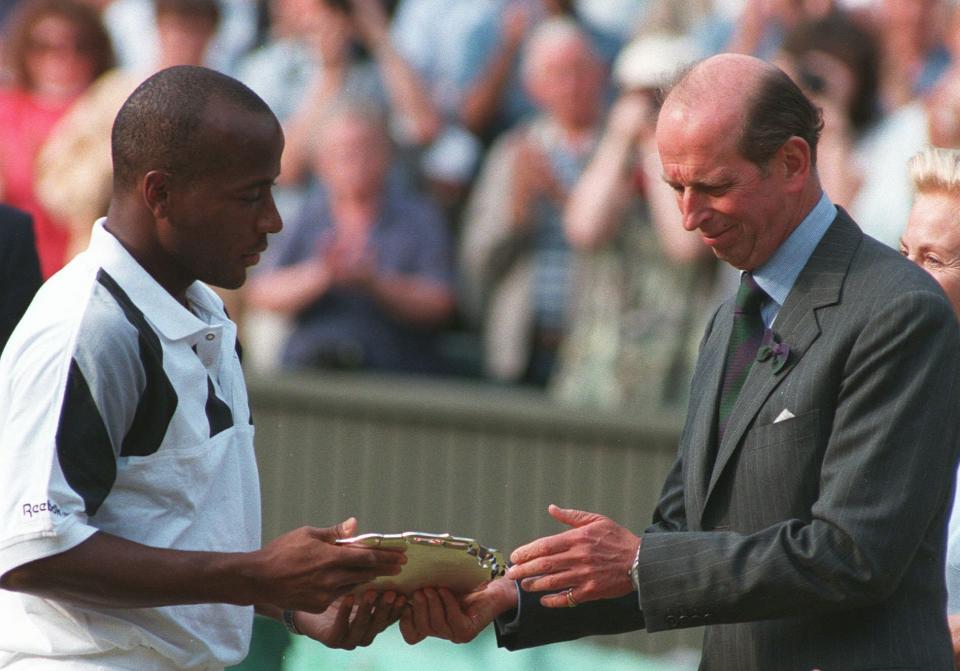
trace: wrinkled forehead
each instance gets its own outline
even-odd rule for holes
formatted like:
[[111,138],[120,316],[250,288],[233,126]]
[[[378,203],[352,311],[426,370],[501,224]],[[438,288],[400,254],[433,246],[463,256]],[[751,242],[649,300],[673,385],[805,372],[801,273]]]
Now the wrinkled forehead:
[[720,147],[736,146],[741,133],[742,121],[741,115],[730,110],[718,109],[714,106],[704,105],[688,105],[683,102],[667,99],[658,117],[655,135],[658,147],[662,150],[683,151],[694,151],[715,150]]

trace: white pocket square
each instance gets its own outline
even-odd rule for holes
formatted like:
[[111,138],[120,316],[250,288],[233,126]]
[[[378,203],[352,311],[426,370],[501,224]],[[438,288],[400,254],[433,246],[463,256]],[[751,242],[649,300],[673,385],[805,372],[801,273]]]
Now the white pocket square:
[[775,424],[795,417],[795,415],[789,410],[785,408],[775,419],[773,422]]

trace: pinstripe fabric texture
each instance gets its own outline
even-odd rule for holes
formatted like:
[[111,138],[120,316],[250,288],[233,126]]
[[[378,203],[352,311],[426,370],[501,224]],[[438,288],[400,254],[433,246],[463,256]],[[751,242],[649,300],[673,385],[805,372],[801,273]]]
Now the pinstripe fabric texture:
[[[690,405],[677,459],[665,483],[652,525],[644,535],[639,570],[643,621],[648,631],[706,625],[701,671],[735,671],[909,669],[944,671],[954,668],[945,615],[944,547],[960,438],[960,329],[944,294],[925,272],[862,233],[841,210],[778,313],[775,329],[791,355],[781,368],[762,361],[752,367],[734,407],[713,466],[707,461],[716,440],[716,410],[726,348],[732,331],[732,305],[721,306],[707,330],[692,383]],[[525,636],[523,627],[509,644],[518,648],[592,633],[604,616],[595,609],[585,618],[571,610],[554,618],[549,635],[532,624]],[[538,606],[525,602],[521,617],[536,623]],[[611,601],[609,613],[615,617],[622,605]]]

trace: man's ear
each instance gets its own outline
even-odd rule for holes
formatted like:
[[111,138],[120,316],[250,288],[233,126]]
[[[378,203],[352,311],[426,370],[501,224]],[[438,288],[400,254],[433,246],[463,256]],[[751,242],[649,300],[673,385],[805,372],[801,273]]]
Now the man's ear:
[[156,220],[168,218],[171,198],[171,175],[167,172],[159,170],[149,171],[143,178],[142,185],[142,196],[146,205]]
[[777,169],[782,171],[782,175],[787,183],[788,190],[799,190],[804,187],[812,167],[810,146],[805,140],[797,136],[791,136],[778,151]]

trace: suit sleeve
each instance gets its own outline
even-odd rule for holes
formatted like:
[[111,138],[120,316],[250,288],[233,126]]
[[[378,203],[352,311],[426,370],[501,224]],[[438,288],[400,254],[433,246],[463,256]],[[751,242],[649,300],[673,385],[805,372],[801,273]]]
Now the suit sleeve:
[[643,614],[639,610],[636,592],[617,598],[583,603],[574,608],[548,608],[541,606],[539,600],[545,593],[527,592],[518,588],[520,599],[519,609],[508,614],[503,619],[496,622],[497,646],[516,650],[593,635],[619,634],[644,628]]
[[806,362],[839,373],[837,388],[823,395],[820,411],[828,425],[823,444],[804,444],[802,449],[823,449],[817,497],[808,520],[787,519],[747,535],[730,531],[651,533],[645,534],[640,555],[640,593],[648,632],[677,626],[673,612],[702,613],[702,620],[693,624],[738,622],[865,607],[885,600],[896,590],[933,524],[944,523],[952,477],[957,455],[958,357],[960,339],[954,314],[942,296],[916,289],[875,305],[861,330],[847,342],[833,341],[824,333],[821,354],[829,347],[827,359]]

